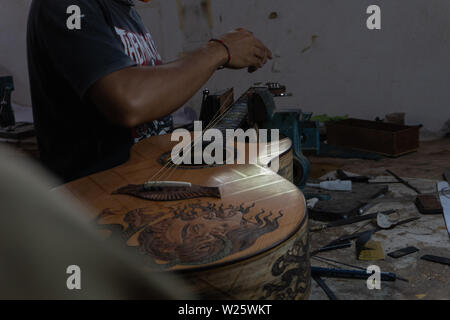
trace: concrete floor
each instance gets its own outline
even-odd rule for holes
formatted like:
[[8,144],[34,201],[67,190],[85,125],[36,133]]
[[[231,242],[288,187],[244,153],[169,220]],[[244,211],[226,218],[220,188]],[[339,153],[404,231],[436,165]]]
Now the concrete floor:
[[[320,256],[359,266],[364,268],[372,264],[380,266],[382,272],[393,272],[410,281],[382,282],[381,290],[368,290],[365,280],[355,280],[324,278],[325,282],[334,292],[339,299],[356,299],[360,300],[375,299],[450,299],[450,267],[426,261],[420,260],[421,255],[430,254],[450,258],[450,239],[445,226],[443,215],[421,215],[411,200],[415,197],[415,192],[401,184],[389,184],[389,192],[385,199],[369,210],[367,213],[396,209],[397,213],[390,216],[394,220],[420,216],[419,220],[388,230],[378,232],[373,235],[372,239],[381,242],[386,254],[395,250],[410,246],[416,246],[420,251],[398,259],[394,259],[386,255],[385,260],[370,262],[357,260],[354,245],[349,248],[318,254]],[[384,172],[387,167],[403,177],[408,177],[408,181],[423,192],[436,192],[436,180],[442,180],[442,173],[445,169],[450,167],[450,138],[437,141],[424,142],[418,152],[395,159],[384,159],[379,161],[330,159],[324,158],[311,158],[315,173],[318,174],[327,170],[339,168],[359,174],[386,175]],[[355,224],[329,229],[324,231],[311,233],[311,250],[314,250],[343,235],[352,233],[368,222],[362,222]],[[314,281],[310,299],[329,299]],[[312,266],[334,267],[316,260],[312,260]],[[375,226],[371,223],[363,227],[360,231],[371,229]],[[311,221],[313,227],[322,223]],[[403,201],[393,200],[400,197]]]

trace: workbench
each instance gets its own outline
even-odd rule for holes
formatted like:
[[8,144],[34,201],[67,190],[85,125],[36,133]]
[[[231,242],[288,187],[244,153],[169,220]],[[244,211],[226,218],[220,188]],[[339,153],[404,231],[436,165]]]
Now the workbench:
[[[445,257],[450,257],[450,240],[442,214],[434,215],[421,215],[413,202],[405,199],[399,202],[386,199],[369,209],[366,214],[393,209],[398,211],[390,216],[395,221],[420,216],[420,219],[397,227],[391,230],[383,230],[373,234],[372,239],[381,242],[386,255],[385,261],[360,261],[356,259],[354,240],[352,247],[318,254],[319,256],[358,266],[365,268],[370,265],[378,265],[382,272],[392,272],[410,281],[381,282],[381,290],[368,290],[365,280],[322,278],[339,299],[361,300],[394,299],[450,299],[450,267],[443,265],[426,261],[420,259],[423,255],[428,254]],[[310,234],[311,252],[344,235],[350,234],[368,222],[360,222],[354,224],[332,228]],[[416,193],[401,183],[389,184],[389,191],[386,197],[414,198]],[[424,193],[436,192],[436,180],[418,179],[405,179],[411,184],[419,189]],[[392,258],[386,254],[409,246],[417,247],[421,251],[396,259]],[[310,299],[328,300],[327,297],[321,288],[313,281],[312,291]],[[334,266],[312,259],[311,264],[315,266],[333,268]],[[375,228],[373,223],[363,227],[361,231]],[[311,226],[320,226],[321,222],[311,221]],[[392,180],[392,176],[385,178]]]

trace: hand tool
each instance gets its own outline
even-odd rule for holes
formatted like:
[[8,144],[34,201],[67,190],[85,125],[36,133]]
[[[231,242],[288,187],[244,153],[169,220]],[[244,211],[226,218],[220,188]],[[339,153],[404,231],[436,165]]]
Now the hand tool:
[[366,269],[362,267],[349,264],[345,263],[335,260],[318,256],[315,256],[310,258],[329,264],[335,266],[332,264],[338,264],[342,265],[356,269],[362,270],[366,270]]
[[[358,209],[358,214],[362,215],[363,214],[371,208],[376,205],[376,203],[370,202],[366,204],[365,205]],[[379,199],[384,197],[386,195],[384,194],[380,194],[374,199]]]
[[[311,272],[312,276],[338,278],[361,279],[367,279],[370,275],[364,270],[358,270],[336,269],[326,268],[311,266]],[[380,277],[382,281],[394,281],[398,280],[408,282],[408,280],[397,276],[396,274],[389,272],[381,272]]]
[[442,257],[431,255],[425,255],[420,258],[423,260],[424,260],[441,264],[445,265],[450,266],[450,258]]
[[313,256],[318,253],[323,252],[335,250],[345,248],[351,247],[351,242],[347,242],[343,243],[329,246],[326,246],[318,249],[312,252],[311,251],[311,256]]
[[410,254],[418,251],[420,250],[416,248],[411,246],[409,247],[408,247],[401,249],[388,253],[389,256],[396,259]]
[[394,177],[400,182],[409,188],[415,191],[416,193],[421,194],[422,192],[413,186],[405,180],[403,179],[393,172],[391,170],[387,169],[386,172],[390,174]]
[[[345,263],[335,260],[329,258],[319,257],[320,256],[316,256],[311,258],[331,265],[334,265],[331,263],[343,265],[349,267],[365,271],[368,269],[358,266],[353,265]],[[396,278],[402,281],[410,282],[409,281],[409,280],[396,276]]]
[[[374,233],[384,229],[382,229],[378,227],[377,228],[362,232],[343,236],[331,242],[324,247],[340,244],[347,241],[356,239],[358,238],[365,233],[369,232],[373,232]],[[390,229],[392,229],[396,227],[397,226],[411,222],[420,219],[420,217],[414,217],[412,218],[406,219],[398,222],[392,225]]]
[[335,180],[333,181],[323,181],[318,184],[308,183],[305,185],[308,187],[318,188],[326,190],[341,191],[352,191],[352,182],[347,180],[348,181]]
[[353,182],[357,182],[366,183],[368,182],[370,178],[366,176],[348,176],[343,170],[339,169],[337,170],[336,171],[336,177],[341,180],[349,180]]
[[325,282],[323,279],[318,276],[314,276],[312,277],[316,282],[323,290],[330,300],[338,300],[338,299],[334,293]]
[[[346,219],[337,220],[321,226],[309,228],[311,232],[321,231],[330,228],[346,225],[368,220],[375,219],[377,218],[378,212],[376,213],[353,217]],[[387,215],[397,212],[394,210],[386,210],[388,211],[379,212],[385,215]]]

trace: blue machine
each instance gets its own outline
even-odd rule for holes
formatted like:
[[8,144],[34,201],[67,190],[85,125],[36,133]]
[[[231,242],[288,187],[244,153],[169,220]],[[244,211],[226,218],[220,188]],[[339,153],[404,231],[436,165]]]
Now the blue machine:
[[313,112],[307,113],[302,113],[299,119],[300,132],[302,139],[302,150],[310,151],[318,155],[320,154],[320,144],[319,121],[312,121],[311,119]]
[[[305,185],[310,173],[310,161],[303,155],[302,150],[314,150],[318,154],[320,150],[320,140],[319,136],[318,123],[310,120],[312,113],[304,114],[301,110],[295,109],[277,109],[274,99],[274,94],[265,87],[256,87],[253,91],[257,94],[255,98],[263,100],[258,103],[262,102],[266,108],[259,108],[258,114],[249,110],[249,114],[254,120],[260,128],[271,129],[279,129],[280,134],[290,138],[293,144],[294,158],[294,184],[302,189]],[[265,114],[260,114],[262,109],[265,109]]]

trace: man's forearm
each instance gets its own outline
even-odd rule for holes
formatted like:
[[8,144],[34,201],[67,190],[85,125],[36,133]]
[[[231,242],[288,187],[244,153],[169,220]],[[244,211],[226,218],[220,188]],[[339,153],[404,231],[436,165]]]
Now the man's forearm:
[[149,67],[132,67],[115,72],[102,79],[94,85],[90,92],[90,98],[111,120],[121,125],[132,127],[150,121],[158,119],[173,112],[189,100],[208,80],[217,69],[227,61],[227,51],[220,43],[211,42],[203,47],[174,62],[164,65]]

